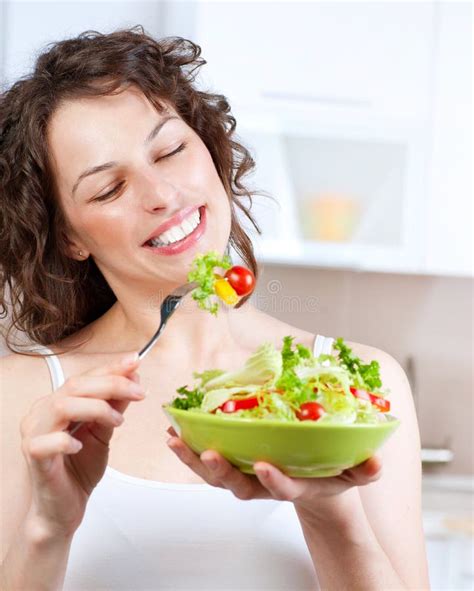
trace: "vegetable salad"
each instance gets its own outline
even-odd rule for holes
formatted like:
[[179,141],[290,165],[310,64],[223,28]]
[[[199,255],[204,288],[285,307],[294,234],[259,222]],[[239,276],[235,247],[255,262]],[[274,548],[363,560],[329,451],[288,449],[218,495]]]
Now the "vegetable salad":
[[386,414],[390,409],[390,403],[386,397],[388,391],[382,389],[378,362],[374,360],[367,364],[353,354],[342,338],[336,340],[334,346],[335,354],[322,354],[316,358],[309,349],[299,343],[294,344],[294,336],[284,336],[281,350],[277,350],[274,345],[268,342],[261,345],[249,358],[241,369],[234,371],[215,369],[193,374],[196,382],[190,389],[187,385],[177,389],[178,396],[172,401],[171,406],[191,412],[214,414],[226,418],[273,420],[289,422],[312,421],[341,424],[379,423],[387,420]]

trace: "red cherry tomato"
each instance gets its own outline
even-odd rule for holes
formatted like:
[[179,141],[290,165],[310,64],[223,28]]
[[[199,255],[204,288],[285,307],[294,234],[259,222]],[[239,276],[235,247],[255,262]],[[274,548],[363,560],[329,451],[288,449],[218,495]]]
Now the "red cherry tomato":
[[224,276],[239,296],[244,296],[250,294],[253,290],[255,286],[255,277],[251,270],[241,266],[234,266],[228,269]]
[[305,420],[313,420],[315,421],[325,414],[325,411],[322,405],[316,402],[311,401],[301,404],[299,409],[296,413],[297,418],[302,421]]

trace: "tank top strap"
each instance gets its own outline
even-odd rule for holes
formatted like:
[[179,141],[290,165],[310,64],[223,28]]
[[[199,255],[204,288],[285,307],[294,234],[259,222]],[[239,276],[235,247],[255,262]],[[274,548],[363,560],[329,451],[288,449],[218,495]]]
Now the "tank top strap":
[[53,392],[57,389],[62,386],[65,380],[64,373],[58,357],[48,347],[42,346],[36,346],[31,350],[40,354],[44,354],[44,358],[48,366],[50,373]]
[[313,354],[315,358],[322,354],[331,354],[332,350],[332,346],[335,339],[331,337],[327,337],[317,334],[314,343]]

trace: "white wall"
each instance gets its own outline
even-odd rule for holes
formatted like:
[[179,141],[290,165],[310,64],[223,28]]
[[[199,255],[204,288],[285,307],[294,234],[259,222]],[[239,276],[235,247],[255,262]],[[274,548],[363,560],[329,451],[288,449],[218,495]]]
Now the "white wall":
[[33,65],[37,54],[49,43],[73,36],[90,29],[105,33],[118,28],[126,28],[141,24],[150,35],[161,36],[163,20],[163,3],[158,1],[126,1],[104,0],[97,2],[87,0],[77,1],[63,0],[59,2],[9,0],[3,3],[3,16],[0,8],[0,35],[4,50],[4,79],[1,85],[9,85],[19,77],[29,72]]

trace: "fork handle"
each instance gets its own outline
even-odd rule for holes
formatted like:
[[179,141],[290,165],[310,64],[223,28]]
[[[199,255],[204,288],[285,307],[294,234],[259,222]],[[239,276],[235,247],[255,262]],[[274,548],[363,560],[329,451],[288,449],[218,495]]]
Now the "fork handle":
[[138,356],[141,361],[154,345],[163,330],[166,323],[162,321],[157,331],[153,337],[147,344],[139,353]]

